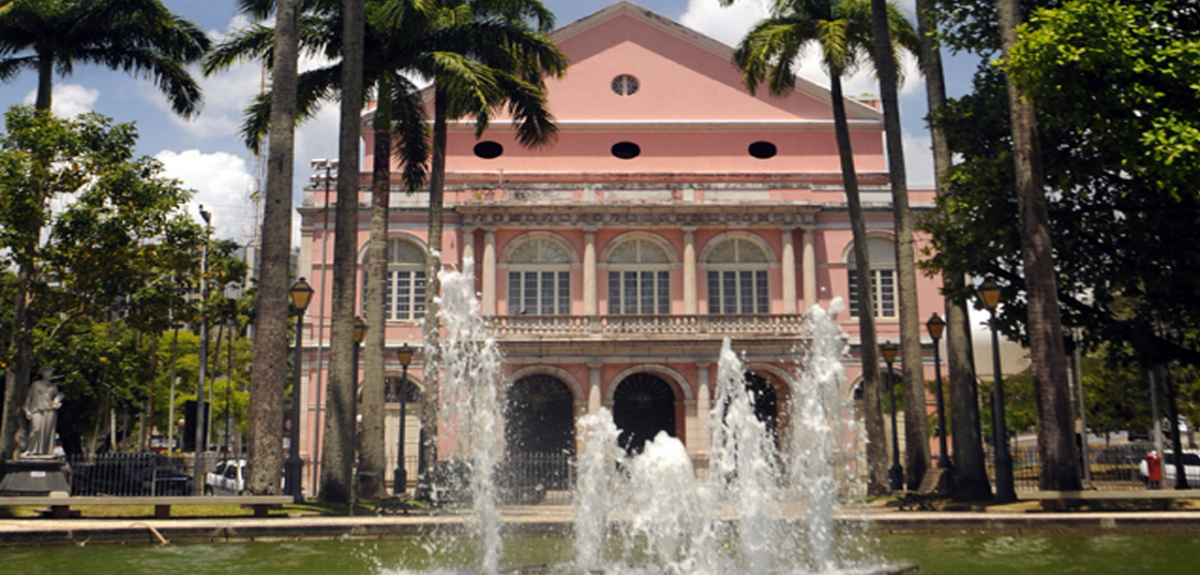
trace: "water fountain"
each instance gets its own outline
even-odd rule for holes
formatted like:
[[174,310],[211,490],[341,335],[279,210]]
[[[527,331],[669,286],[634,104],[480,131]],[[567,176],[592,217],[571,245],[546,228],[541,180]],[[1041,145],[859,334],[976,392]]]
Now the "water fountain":
[[[619,431],[607,409],[579,418],[577,429],[580,446],[575,485],[574,563],[539,570],[576,573],[767,574],[782,573],[879,572],[838,555],[834,520],[840,489],[857,474],[843,472],[855,462],[853,445],[860,437],[842,388],[846,373],[841,363],[846,344],[832,315],[842,309],[838,299],[828,312],[816,306],[810,311],[812,343],[797,350],[798,363],[786,419],[790,424],[777,437],[755,414],[753,396],[745,382],[744,367],[728,338],[723,342],[707,429],[711,440],[708,472],[698,474],[682,442],[661,432],[638,455],[629,455],[618,446]],[[482,551],[481,572],[498,573],[502,541],[494,471],[503,448],[498,442],[502,356],[478,313],[469,261],[462,272],[447,272],[441,276],[444,292],[440,313],[446,332],[443,348],[444,426],[470,463],[473,498],[469,521]]]

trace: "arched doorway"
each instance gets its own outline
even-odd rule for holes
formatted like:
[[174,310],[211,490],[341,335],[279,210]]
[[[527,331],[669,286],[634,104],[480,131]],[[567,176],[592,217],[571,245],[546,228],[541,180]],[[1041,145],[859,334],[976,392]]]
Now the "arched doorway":
[[753,372],[745,373],[745,383],[753,404],[754,412],[758,420],[764,423],[768,431],[778,444],[779,438],[778,434],[779,424],[778,395],[774,386],[764,377]]
[[536,374],[521,378],[512,384],[507,394],[505,435],[508,452],[512,454],[574,454],[574,444],[573,397],[568,386],[552,375]]
[[628,453],[640,453],[644,448],[645,443],[652,440],[661,430],[676,437],[675,395],[671,388],[662,378],[646,373],[630,375],[619,383],[614,392],[613,414],[614,422],[621,431],[617,441]]
[[500,479],[505,487],[515,490],[512,495],[519,498],[530,494],[523,491],[535,486],[550,490],[571,489],[571,465],[575,453],[573,404],[574,400],[570,388],[555,376],[535,374],[521,378],[512,384],[507,393],[505,411],[505,436],[507,452]]

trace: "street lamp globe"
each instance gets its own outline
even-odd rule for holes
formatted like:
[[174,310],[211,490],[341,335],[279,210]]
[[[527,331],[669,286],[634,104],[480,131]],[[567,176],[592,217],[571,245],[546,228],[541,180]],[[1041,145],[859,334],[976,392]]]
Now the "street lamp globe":
[[989,278],[981,284],[977,289],[977,291],[986,308],[993,311],[998,305],[1002,290],[1001,286]]
[[302,313],[306,310],[311,300],[314,291],[304,278],[300,277],[290,288],[290,295],[293,306]]

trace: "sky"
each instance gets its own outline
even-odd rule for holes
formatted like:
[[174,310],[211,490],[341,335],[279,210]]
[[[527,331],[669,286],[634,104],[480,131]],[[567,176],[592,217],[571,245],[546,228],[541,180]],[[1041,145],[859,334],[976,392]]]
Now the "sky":
[[[204,106],[199,116],[186,120],[171,114],[166,99],[149,80],[88,65],[79,65],[72,76],[55,78],[54,113],[63,116],[95,111],[121,122],[135,122],[140,134],[137,154],[153,156],[163,163],[166,174],[198,192],[187,210],[198,218],[198,204],[211,211],[216,236],[245,242],[252,235],[255,223],[254,208],[250,198],[263,171],[260,161],[246,149],[238,134],[243,109],[264,84],[261,67],[249,62],[209,78],[192,69],[204,92]],[[733,46],[752,24],[767,15],[764,0],[738,0],[732,7],[722,8],[717,0],[637,0],[638,4]],[[928,133],[922,120],[926,109],[924,85],[912,62],[906,62],[906,80],[900,95],[909,187],[931,187],[933,172]],[[309,160],[316,158],[332,158],[337,156],[337,106],[332,104],[298,128],[296,139],[295,194],[297,201],[312,172]],[[199,24],[216,40],[248,23],[237,11],[235,0],[163,0],[168,9]],[[0,86],[0,107],[33,103],[37,76],[27,70]],[[562,26],[608,6],[611,0],[544,0]],[[949,60],[947,67],[947,89],[952,97],[968,90],[972,65]],[[845,94],[879,94],[873,76],[862,72],[845,82]],[[799,74],[826,87],[829,81],[812,61],[801,68]],[[898,0],[902,9],[912,16],[914,0]],[[301,62],[302,69],[316,65],[312,62]]]

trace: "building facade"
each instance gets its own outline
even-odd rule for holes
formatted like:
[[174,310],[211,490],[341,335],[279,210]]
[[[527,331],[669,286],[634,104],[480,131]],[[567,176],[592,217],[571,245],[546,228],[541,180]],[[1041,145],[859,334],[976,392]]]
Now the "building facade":
[[[874,291],[880,341],[899,339],[891,207],[884,155],[882,114],[872,102],[846,101],[870,238],[872,282],[861,282],[854,275],[850,223],[839,166],[829,92],[803,80],[788,97],[749,94],[730,58],[731,48],[630,3],[620,2],[554,32],[553,38],[572,61],[566,77],[548,82],[550,105],[560,127],[556,144],[538,149],[522,149],[509,126],[498,118],[478,140],[471,124],[451,124],[447,157],[444,263],[451,268],[473,260],[481,313],[490,320],[506,359],[505,453],[574,453],[574,421],[581,415],[609,407],[623,432],[621,441],[634,450],[661,430],[680,438],[697,461],[704,459],[708,440],[703,428],[723,337],[729,337],[746,364],[748,384],[757,389],[759,415],[776,426],[795,379],[797,351],[807,340],[804,311],[842,297],[849,305],[838,318],[853,348],[858,343],[857,290],[869,284]],[[394,352],[404,343],[420,346],[425,284],[427,194],[406,195],[397,180],[391,196],[386,342],[388,378],[399,378],[402,368]],[[332,271],[330,190],[319,186],[308,190],[303,208],[300,272],[318,291],[306,317],[303,442],[306,461],[314,453],[313,428],[323,416],[324,369],[328,366],[328,276]],[[405,452],[410,482],[416,471],[418,404],[406,405]],[[369,235],[369,175],[362,176],[358,238],[361,265]],[[923,314],[942,310],[937,278],[917,278]],[[387,445],[395,457],[400,403],[390,403]],[[844,393],[852,397],[863,366],[851,353]],[[909,200],[916,211],[932,206],[932,192],[914,191]],[[406,372],[419,394],[423,371],[419,355]],[[365,130],[366,167],[371,165],[372,133]]]

